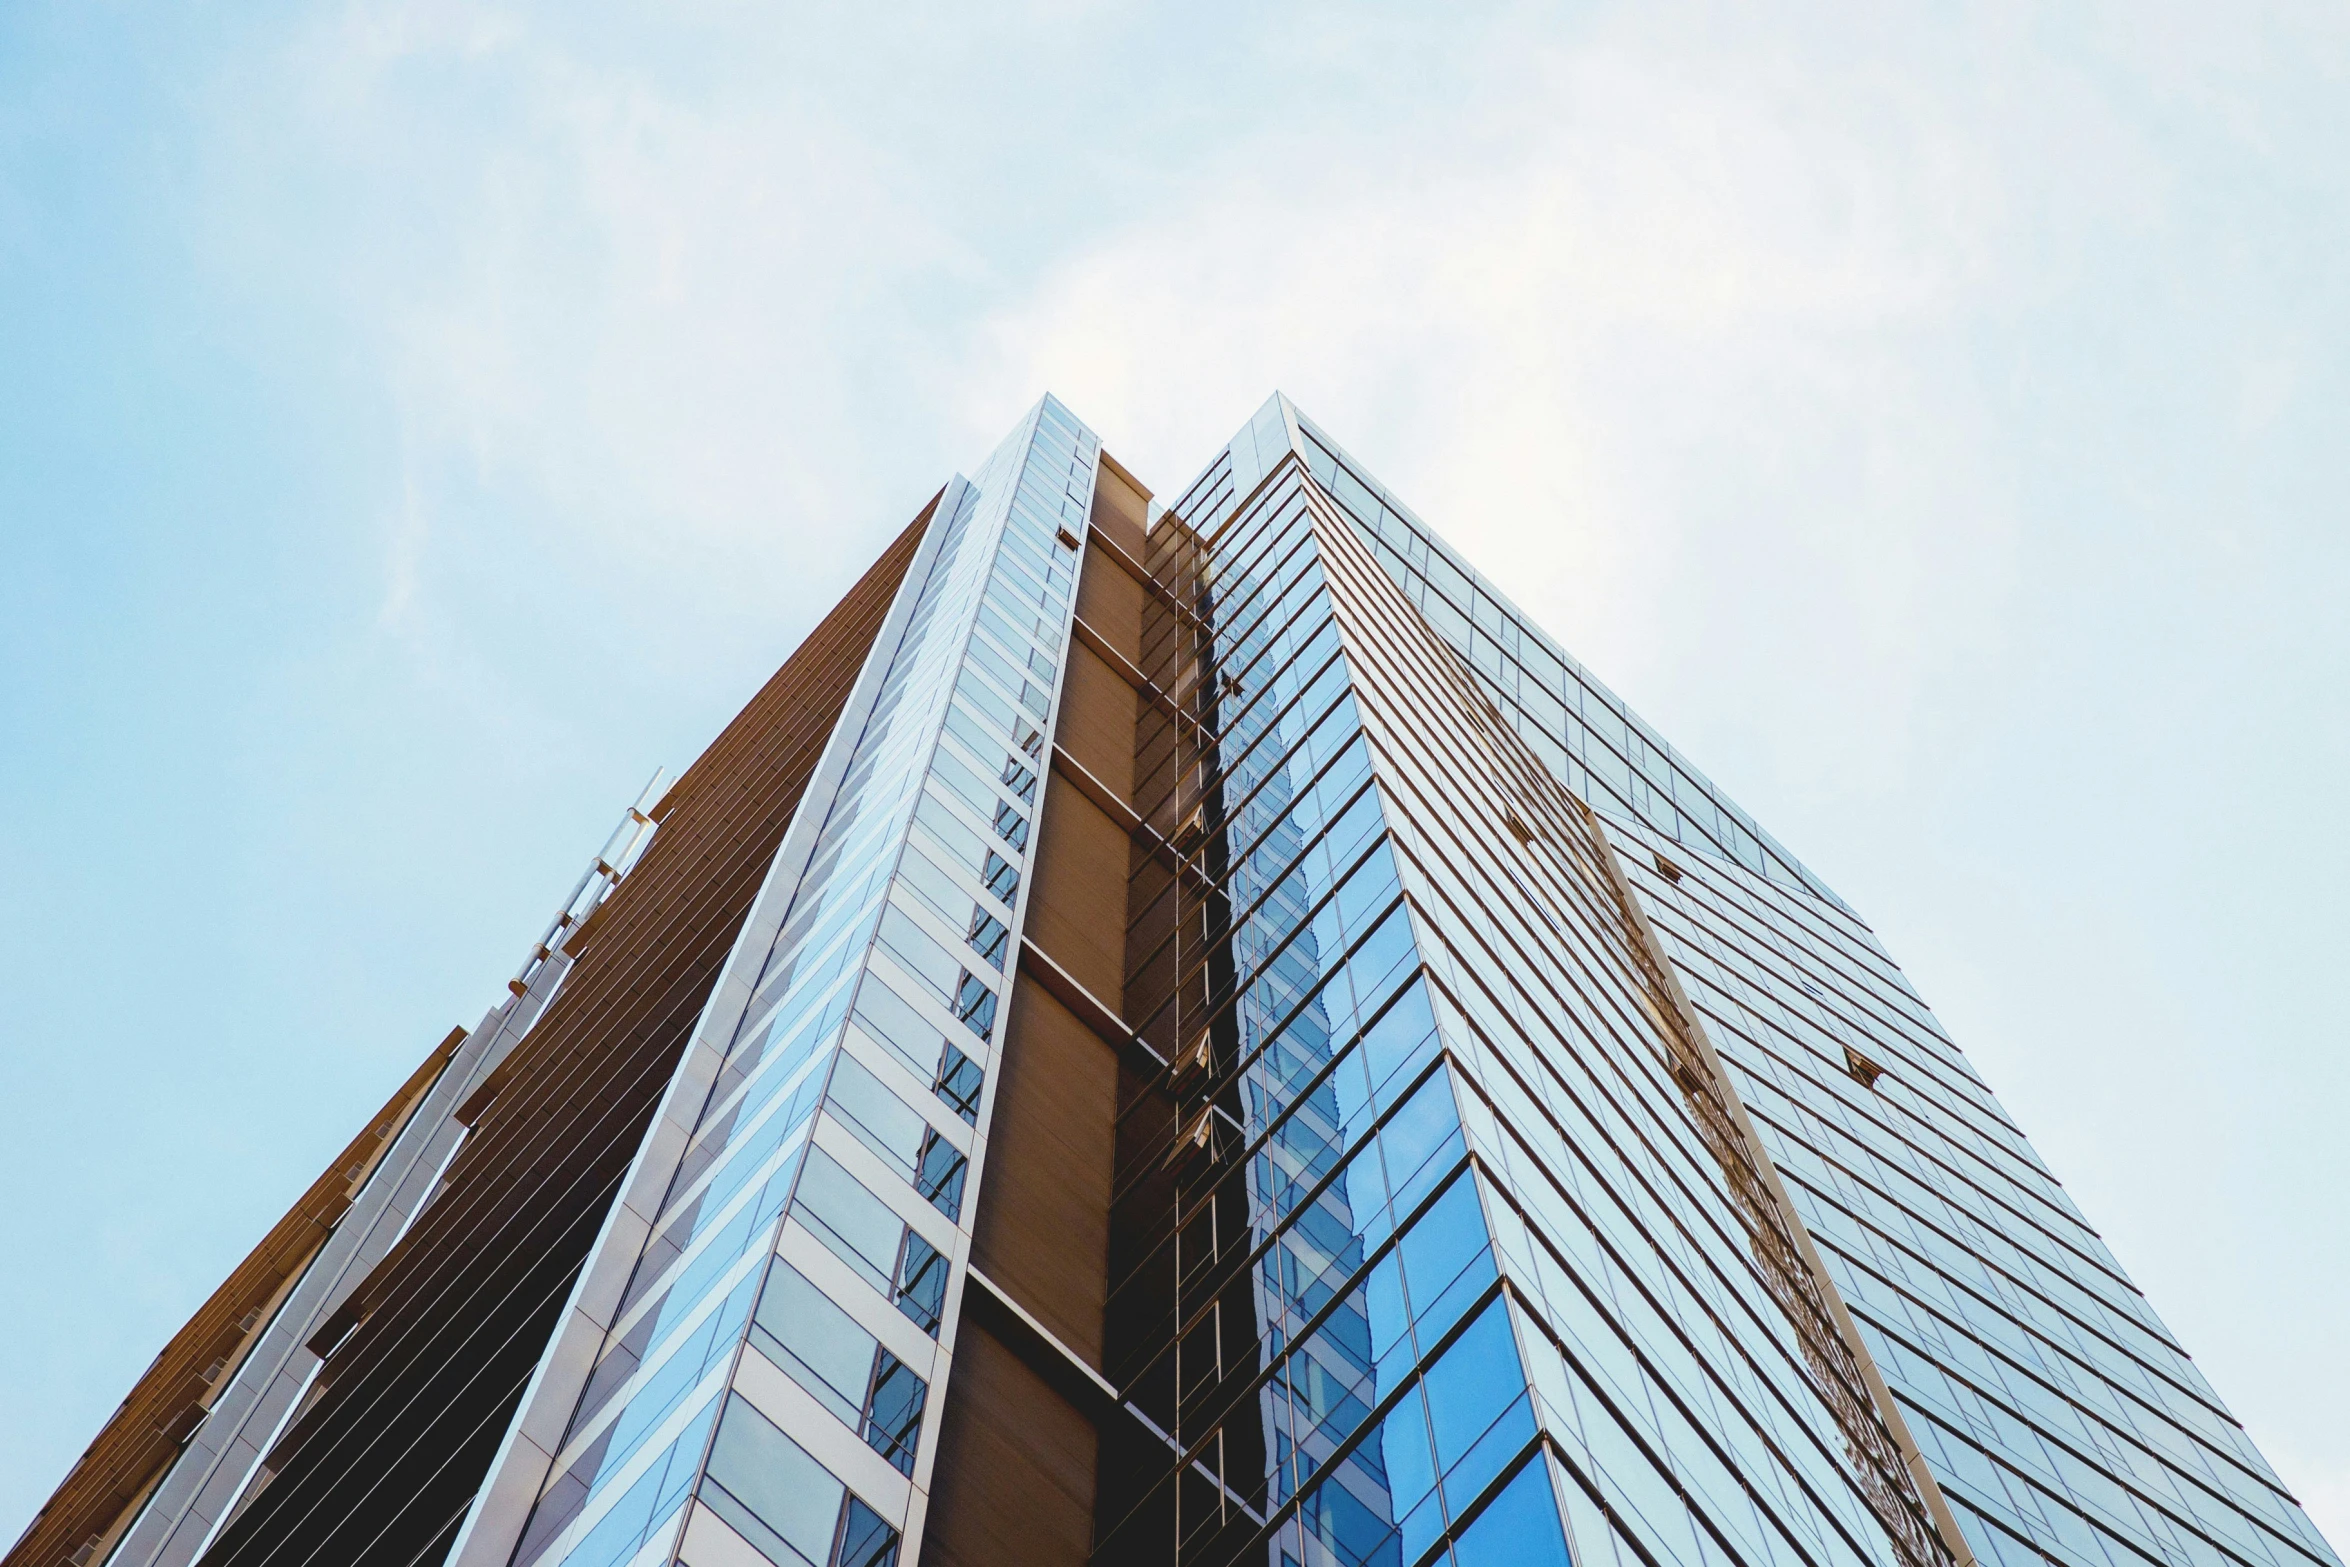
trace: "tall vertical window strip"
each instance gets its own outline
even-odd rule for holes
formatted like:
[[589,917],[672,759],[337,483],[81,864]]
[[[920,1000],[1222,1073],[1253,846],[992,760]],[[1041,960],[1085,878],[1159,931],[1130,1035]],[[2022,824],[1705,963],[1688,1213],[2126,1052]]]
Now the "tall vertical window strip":
[[[692,1431],[706,1431],[739,1345],[763,1355],[783,1344],[760,1290],[783,1223],[801,1228],[871,1291],[839,1302],[853,1333],[896,1333],[877,1312],[938,1336],[952,1248],[931,1226],[961,1224],[972,1151],[965,1128],[982,1103],[1019,890],[1098,444],[1048,399],[941,514],[936,548],[865,720],[632,1278],[516,1560],[607,1567],[666,1528],[693,1484],[666,1480]],[[806,1540],[742,1493],[756,1456],[787,1452],[758,1433],[764,1423],[798,1454],[824,1450],[756,1412],[725,1416],[699,1495],[736,1532],[781,1563]],[[853,1414],[824,1405],[902,1474],[910,1472],[930,1380],[883,1339]],[[858,1549],[894,1551],[902,1519],[849,1491],[838,1515],[878,1519]],[[725,1462],[738,1466],[735,1486],[716,1477]],[[856,1173],[867,1155],[884,1178]]]
[[1161,688],[1199,692],[1189,712],[1144,722],[1138,742],[1138,804],[1184,858],[1141,861],[1130,890],[1130,922],[1128,1003],[1139,1029],[1172,1064],[1157,1091],[1130,1104],[1119,1132],[1122,1205],[1113,1232],[1110,1366],[1163,1437],[1109,1472],[1099,1552],[1220,1562],[1275,1549],[1292,1560],[1411,1561],[1467,1523],[1479,1496],[1530,1451],[1535,1429],[1436,1030],[1309,518],[1294,495],[1267,499],[1208,540],[1163,522],[1150,566],[1198,615],[1159,614],[1145,629],[1146,670]]

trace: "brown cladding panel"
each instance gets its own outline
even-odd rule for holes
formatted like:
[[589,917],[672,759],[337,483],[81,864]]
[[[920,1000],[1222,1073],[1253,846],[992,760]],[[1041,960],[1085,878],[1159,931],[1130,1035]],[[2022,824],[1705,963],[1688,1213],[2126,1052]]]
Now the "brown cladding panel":
[[1090,523],[1138,562],[1143,559],[1147,545],[1149,492],[1105,451],[1092,501]]
[[928,506],[679,781],[660,809],[661,830],[610,902],[599,934],[542,1018],[503,1066],[442,1193],[354,1296],[357,1325],[329,1359],[324,1395],[269,1455],[272,1479],[205,1557],[215,1567],[406,1566],[438,1560],[476,1491],[816,765],[932,513]]
[[[1119,673],[1082,641],[1072,639],[1056,731],[1060,743],[1124,797],[1131,800],[1137,696],[1128,674]],[[1099,549],[1087,550],[1077,584],[1076,613],[1085,626],[1136,672],[1140,660],[1144,588]]]
[[[1025,976],[1014,987],[989,1142],[989,1155],[974,1224],[973,1263],[1070,1349],[1098,1368],[1100,1364],[1117,1067],[1113,1053],[1077,1016]],[[963,1376],[959,1357],[953,1377]]]
[[1069,650],[1055,742],[1122,801],[1131,801],[1134,763],[1134,728],[1137,699],[1133,686],[1090,649],[1074,642]]
[[1143,587],[1127,570],[1098,549],[1088,550],[1077,587],[1076,614],[1129,663],[1139,666],[1142,654],[1141,629]]
[[983,1326],[967,1317],[958,1335],[953,1374],[942,1419],[938,1460],[920,1559],[923,1567],[1081,1567],[1089,1558],[1093,1520],[1097,1440],[1094,1425]]
[[1049,778],[1036,855],[1036,885],[1027,910],[1026,931],[1059,965],[1105,1005],[1119,1010],[1124,980],[1125,872],[1130,840],[1127,831],[1056,771]]
[[[1014,987],[990,1129],[990,1150],[975,1220],[974,1257],[980,1267],[1075,1353],[1099,1365],[1117,1093],[1116,1051],[1084,1020],[1023,975]],[[1027,935],[1059,967],[1114,1013],[1123,1007],[1127,878],[1131,841],[1124,825],[1056,769],[1048,778],[1027,908]],[[1072,642],[1055,727],[1055,742],[1115,800],[1131,787],[1135,691],[1094,653]],[[1132,645],[1139,634],[1142,598],[1140,587],[1097,550],[1089,550],[1081,573],[1078,602],[1093,609],[1112,645]]]
[[[973,1264],[1072,1353],[1096,1368],[1101,1362],[1120,1067],[1115,1045],[1025,975],[1013,987],[989,1135],[989,1154],[974,1221]],[[984,1322],[965,1316],[949,1381],[922,1559],[935,1567],[1084,1563],[1090,1553],[1098,1440],[1095,1425],[1007,1347]],[[1048,779],[1028,903],[1028,938],[1112,1012],[1123,1009],[1130,839],[1126,826],[1094,796],[1125,802],[1133,793],[1137,694],[1130,681],[1082,641],[1071,641],[1055,727],[1055,746],[1093,780],[1082,790],[1057,770]],[[1144,589],[1112,556],[1097,546],[1085,552],[1075,610],[1093,636],[1130,662],[1140,656]],[[1137,560],[1143,551],[1146,491],[1106,464],[1096,487],[1091,524],[1105,542]]]

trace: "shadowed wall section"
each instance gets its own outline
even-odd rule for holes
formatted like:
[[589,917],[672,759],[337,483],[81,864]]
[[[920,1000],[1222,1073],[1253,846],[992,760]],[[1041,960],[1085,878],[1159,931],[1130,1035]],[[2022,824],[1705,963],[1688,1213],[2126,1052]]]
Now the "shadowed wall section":
[[1094,500],[1053,753],[1029,915],[1012,1001],[991,1135],[995,1150],[980,1196],[972,1267],[1055,1342],[1047,1341],[975,1288],[942,1418],[936,1487],[920,1558],[926,1567],[1084,1563],[1092,1550],[1099,1420],[1110,1414],[1072,1360],[1097,1373],[1101,1367],[1119,1066],[1114,1020],[1123,1005],[1137,693],[1131,678],[1140,654],[1143,590],[1129,569],[1143,551],[1148,493],[1105,458]]
[[466,1511],[792,817],[931,515],[927,506],[675,786],[661,807],[659,835],[603,913],[549,1012],[467,1108],[473,1131],[449,1171],[450,1185],[312,1345],[330,1351],[318,1392],[267,1459],[270,1476],[205,1559],[241,1567],[436,1561]]

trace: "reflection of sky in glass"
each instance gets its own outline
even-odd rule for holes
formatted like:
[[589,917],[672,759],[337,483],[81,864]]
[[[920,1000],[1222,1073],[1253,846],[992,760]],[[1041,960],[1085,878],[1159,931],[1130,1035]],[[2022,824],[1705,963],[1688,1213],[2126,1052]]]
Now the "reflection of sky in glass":
[[[1636,887],[1858,1324],[1977,1556],[2015,1567],[2041,1562],[2324,1563],[2335,1557],[2245,1435],[1866,927],[1842,904],[1302,416],[1289,409],[1302,455],[1389,575],[1476,672],[1482,686],[1549,770],[1611,816]],[[1847,1050],[1890,1072],[1865,1089],[1853,1080]],[[1287,435],[1261,415],[1258,448]]]
[[1273,1373],[1257,1390],[1271,1511],[1294,1507],[1270,1542],[1273,1563],[1400,1563],[1420,1556],[1532,1440],[1533,1416],[1458,1124],[1448,1072],[1434,1065],[1435,1028],[1376,788],[1314,543],[1297,509],[1273,507],[1289,526],[1245,528],[1217,542],[1219,557],[1243,563],[1222,577],[1216,607],[1226,886],[1232,912],[1230,953],[1241,984],[1231,1015],[1250,1158],[1245,1176],[1253,1235],[1264,1250],[1252,1281],[1262,1364]]
[[[1259,1393],[1274,1503],[1288,1502],[1301,1474],[1312,1474],[1360,1424],[1379,1397],[1372,1359],[1369,1292],[1358,1282],[1333,1303],[1325,1278],[1351,1279],[1364,1258],[1350,1195],[1351,1171],[1331,1168],[1351,1139],[1336,1087],[1326,1076],[1335,1031],[1331,995],[1324,991],[1324,933],[1306,918],[1326,883],[1328,848],[1317,850],[1324,879],[1300,855],[1326,824],[1331,794],[1361,786],[1362,767],[1341,767],[1315,787],[1316,764],[1355,738],[1349,715],[1335,716],[1306,737],[1276,733],[1269,717],[1303,672],[1291,667],[1276,680],[1274,699],[1249,702],[1227,732],[1225,746],[1242,757],[1226,777],[1225,797],[1246,802],[1227,821],[1228,842],[1238,849],[1228,879],[1235,907],[1254,909],[1233,931],[1234,962],[1243,973],[1256,972],[1236,1006],[1240,1053],[1253,1061],[1242,1086],[1251,1136],[1279,1124],[1249,1168],[1249,1203],[1260,1237],[1281,1230],[1259,1269],[1256,1288],[1261,1342],[1290,1345],[1286,1369]],[[1357,1444],[1330,1481],[1329,1512],[1344,1510],[1347,1535],[1384,1534],[1394,1518],[1381,1437],[1376,1431]],[[1274,622],[1275,637],[1246,636],[1222,655],[1225,664],[1249,668],[1295,650],[1263,645],[1293,640],[1294,623]]]
[[[1267,1381],[1257,1391],[1272,1508],[1295,1505],[1274,1534],[1297,1563],[1411,1561],[1448,1539],[1470,1558],[1468,1524],[1512,1487],[1546,1428],[1571,1460],[1652,1560],[1693,1567],[1719,1548],[1762,1562],[1879,1561],[1886,1545],[1844,1468],[1837,1431],[1793,1350],[1788,1325],[1759,1281],[1712,1156],[1655,1056],[1661,1047],[1616,905],[1591,902],[1590,877],[1499,834],[1511,767],[1540,776],[1539,760],[1499,754],[1443,649],[1400,633],[1413,617],[1354,538],[1305,526],[1310,480],[1301,466],[1258,490],[1265,465],[1203,480],[1203,489],[1258,492],[1213,539],[1215,646],[1231,957],[1241,981],[1230,1028],[1253,1146],[1247,1174],[1253,1232],[1265,1248],[1253,1282]],[[1468,1166],[1458,1104],[1476,1110],[1479,1148],[1507,1189],[1488,1192]],[[1505,1300],[1491,1235],[1507,1232],[1516,1293]],[[1691,1420],[1728,1432],[1727,1467],[1692,1435]],[[1319,650],[1334,613],[1345,616],[1347,657]],[[1402,850],[1421,911],[1401,913]],[[1585,1521],[1607,1551],[1619,1526],[1598,1513]],[[1383,797],[1400,801],[1406,818],[1391,839]],[[1438,1018],[1459,1058],[1436,1060]],[[1413,979],[1425,951],[1436,978]],[[1768,1495],[1768,1523],[1746,1498]]]
[[[2331,1554],[1870,934],[1825,889],[1280,398],[1257,415],[1175,509],[1209,533],[1236,517],[1235,540],[1302,479],[1273,472],[1295,450],[1330,504],[1320,563],[1341,601],[1409,883],[1423,898],[1422,949],[1460,1008],[1462,1112],[1500,1179],[1485,1210],[1531,1312],[1519,1341],[1566,1459],[1606,1501],[1563,1485],[1583,1558],[1697,1564],[1722,1551],[1753,1562],[1878,1560],[1888,1542],[1859,1497],[1837,1402],[1814,1383],[1736,1225],[1720,1223],[1719,1172],[1670,1083],[1642,1058],[1654,1045],[1622,941],[1523,863],[1497,829],[1510,801],[1476,737],[1486,702],[1538,766],[1607,813],[1637,891],[1823,1253],[1978,1557],[2003,1567],[2059,1562],[2216,1567],[2331,1562]],[[1413,1548],[1433,1535],[1413,1526],[1420,1430],[1402,1411],[1435,1395],[1432,1371],[1380,1430],[1387,1500]],[[1391,634],[1432,628],[1476,679],[1474,718],[1443,691],[1405,718],[1397,697],[1431,668]],[[1343,1175],[1351,1232],[1375,1259],[1380,1225],[1358,1163]],[[1411,606],[1365,644],[1358,618],[1392,590]],[[1342,1090],[1307,1092],[1297,1121],[1319,1125],[1329,1103],[1354,1136]],[[1344,1041],[1334,999],[1289,1026]],[[1290,955],[1329,970],[1332,944],[1318,924]],[[1273,1083],[1315,1058],[1301,1045],[1259,1069]],[[1856,1084],[1847,1050],[1891,1069],[1881,1084]],[[1373,1337],[1382,1334],[1381,1285],[1366,1286]]]

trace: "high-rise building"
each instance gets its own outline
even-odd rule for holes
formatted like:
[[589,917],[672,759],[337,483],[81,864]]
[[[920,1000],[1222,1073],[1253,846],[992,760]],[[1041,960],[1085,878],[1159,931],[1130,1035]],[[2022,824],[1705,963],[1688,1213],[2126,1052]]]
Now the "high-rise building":
[[970,479],[952,479],[692,769],[640,798],[483,1024],[446,1039],[152,1366],[11,1554],[5,1567],[664,1567],[1135,1563],[1495,1567],[2341,1567],[2336,1557],[1859,917],[1290,404],[1276,396],[1165,506],[1054,399],[1040,402]]

